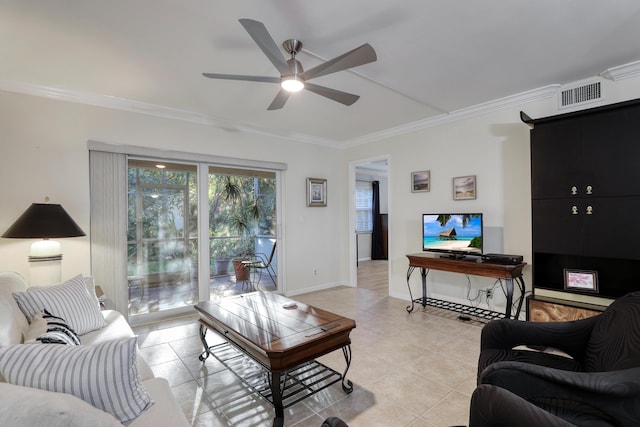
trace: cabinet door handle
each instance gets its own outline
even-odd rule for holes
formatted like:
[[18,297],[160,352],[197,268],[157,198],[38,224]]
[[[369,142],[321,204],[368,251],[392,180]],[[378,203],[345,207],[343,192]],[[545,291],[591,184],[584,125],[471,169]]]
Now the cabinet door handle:
[[575,205],[571,207],[571,211],[572,215],[578,215],[578,210],[577,205],[576,207]]
[[588,215],[592,215],[593,213],[593,207],[591,206],[587,206],[586,209],[586,214]]
[[591,185],[587,185],[586,188],[586,194],[588,195],[592,195],[593,193],[592,194],[593,187]]
[[571,190],[571,195],[577,195],[578,191],[576,186],[572,186],[570,192]]

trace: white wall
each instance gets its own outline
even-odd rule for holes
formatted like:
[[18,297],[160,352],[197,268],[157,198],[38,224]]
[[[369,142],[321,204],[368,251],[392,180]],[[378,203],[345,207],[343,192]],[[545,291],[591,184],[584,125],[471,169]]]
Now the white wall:
[[[484,212],[484,225],[499,237],[501,231],[503,253],[524,255],[526,263],[531,263],[531,221],[529,127],[521,122],[519,112],[523,109],[530,117],[537,118],[568,112],[557,110],[557,99],[554,97],[481,115],[354,147],[347,150],[347,163],[382,155],[389,154],[389,236],[390,296],[409,300],[406,278],[408,263],[406,254],[421,252],[421,214],[431,212]],[[433,297],[467,302],[467,281],[464,275],[432,271],[428,277],[429,290]],[[606,99],[603,103],[582,107],[586,108],[640,97],[640,77],[614,82],[603,79],[603,89]],[[452,201],[452,177],[477,175],[477,200]],[[431,170],[431,191],[424,193],[410,193],[410,171]],[[473,289],[483,289],[494,284],[492,279],[471,277]],[[420,294],[420,274],[414,273],[411,283],[414,299]],[[496,309],[503,310],[505,301],[502,295],[497,294],[491,302]],[[525,280],[529,290],[531,285],[531,269],[528,265],[525,269]]]
[[[503,252],[524,255],[527,262],[531,263],[531,246],[529,128],[518,119],[520,109],[535,118],[558,114],[556,98],[549,98],[343,150],[238,132],[228,132],[213,127],[0,91],[0,156],[2,163],[0,170],[0,231],[4,231],[33,202],[41,202],[48,195],[54,203],[61,203],[86,232],[89,226],[88,140],[288,163],[289,167],[283,178],[284,200],[282,260],[287,293],[291,295],[341,284],[350,284],[349,247],[355,243],[349,227],[349,165],[364,159],[384,157],[389,159],[388,184],[390,295],[409,300],[405,277],[408,262],[405,255],[420,251],[420,215],[426,211],[483,211],[486,226],[503,230]],[[63,279],[78,273],[90,274],[89,237],[61,239],[64,254]],[[28,277],[28,240],[0,239],[0,270],[15,270]],[[436,296],[465,301],[467,280],[462,275],[434,272],[429,276],[430,288]],[[607,104],[640,97],[640,76],[616,82],[602,81]],[[328,178],[328,206],[324,208],[306,208],[306,177]],[[476,174],[478,199],[466,201],[453,201],[451,195],[451,177]],[[431,192],[410,193],[410,171],[431,170]],[[474,287],[483,288],[493,284],[489,279],[472,278]],[[415,296],[420,286],[416,273],[411,284]],[[530,271],[527,267],[525,277],[530,286]],[[498,295],[493,301],[502,304]]]
[[[5,231],[32,202],[44,202],[44,196],[49,196],[52,203],[61,203],[85,232],[89,233],[89,182],[87,140],[94,141],[288,163],[288,170],[283,173],[284,213],[281,229],[284,240],[282,247],[284,277],[287,293],[298,293],[305,289],[319,288],[342,283],[347,279],[347,250],[341,239],[347,232],[345,193],[346,172],[335,159],[335,149],[238,132],[228,132],[213,127],[84,105],[0,91],[0,156],[2,163],[0,170],[0,233]],[[60,239],[64,256],[62,267],[63,280],[79,273],[90,274],[89,237]],[[0,270],[14,270],[29,278],[27,257],[31,240],[0,239]],[[324,208],[306,208],[306,177],[328,178],[328,206]]]

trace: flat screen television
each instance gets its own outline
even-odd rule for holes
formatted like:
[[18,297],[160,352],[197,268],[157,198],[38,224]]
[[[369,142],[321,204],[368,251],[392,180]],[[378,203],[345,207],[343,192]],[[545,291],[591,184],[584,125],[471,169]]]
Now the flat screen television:
[[481,255],[483,250],[483,221],[481,213],[450,213],[446,214],[423,214],[422,227],[423,247],[423,251],[448,253],[453,256],[476,255]]

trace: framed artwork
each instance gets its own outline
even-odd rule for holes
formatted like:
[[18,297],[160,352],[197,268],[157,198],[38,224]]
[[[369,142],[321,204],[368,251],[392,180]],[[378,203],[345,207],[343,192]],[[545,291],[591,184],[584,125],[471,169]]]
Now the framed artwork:
[[476,190],[476,175],[471,175],[469,176],[455,177],[452,179],[453,193],[453,200],[467,200],[476,199],[477,195]]
[[323,207],[327,206],[327,180],[318,178],[307,178],[307,207]]
[[585,270],[564,269],[564,273],[565,279],[564,284],[565,290],[585,291],[597,293],[599,292],[598,283],[597,271]]
[[411,192],[430,192],[430,171],[421,171],[417,172],[411,172]]

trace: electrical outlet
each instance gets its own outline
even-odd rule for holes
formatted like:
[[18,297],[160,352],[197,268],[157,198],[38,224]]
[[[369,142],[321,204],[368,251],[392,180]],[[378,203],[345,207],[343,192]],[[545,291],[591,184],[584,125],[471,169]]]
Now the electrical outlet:
[[318,275],[318,273],[317,269],[314,269],[313,271],[313,275],[316,276]]
[[493,295],[493,289],[491,288],[487,288],[486,291],[486,297],[487,299],[491,299]]

